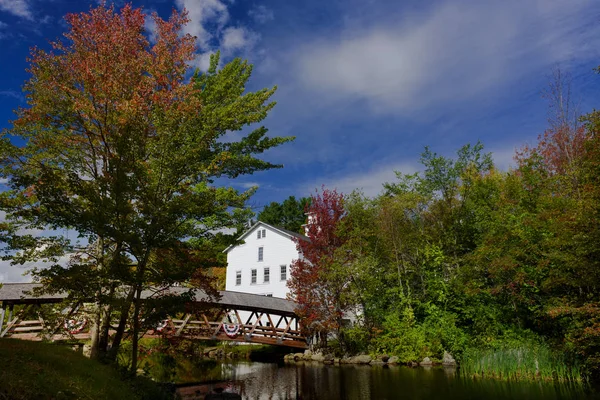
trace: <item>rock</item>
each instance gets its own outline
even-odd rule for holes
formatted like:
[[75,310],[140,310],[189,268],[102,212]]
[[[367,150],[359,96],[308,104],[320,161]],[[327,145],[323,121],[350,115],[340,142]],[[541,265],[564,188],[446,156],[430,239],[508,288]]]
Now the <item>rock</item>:
[[388,364],[395,365],[399,363],[399,358],[396,356],[391,356],[387,361]]
[[217,349],[217,347],[208,347],[203,350],[203,354],[206,356],[208,356],[211,351],[216,351]]
[[429,357],[425,357],[420,363],[419,365],[424,366],[431,366],[433,363],[430,359]]
[[340,360],[341,365],[342,364],[348,364],[352,363],[353,357],[345,357]]
[[320,362],[324,361],[325,358],[321,352],[319,352],[312,355],[311,360],[314,361]]
[[334,356],[330,354],[328,354],[323,356],[323,363],[327,365],[330,365],[334,364]]
[[233,352],[228,352],[227,354],[227,358],[231,359],[235,358],[235,353]]
[[412,367],[416,367],[420,365],[418,363],[413,361],[409,361],[407,364],[407,366]]
[[370,362],[370,365],[386,365],[387,363],[379,359],[375,359]]
[[313,360],[312,359],[313,352],[309,350],[306,350],[303,355],[303,359],[307,361]]
[[294,361],[302,361],[303,359],[304,354],[302,353],[295,353],[293,356]]
[[390,357],[388,355],[384,354],[382,355],[378,355],[375,359],[384,363],[387,363]]
[[211,358],[217,358],[217,351],[215,350],[210,350],[212,351],[208,352],[208,357]]
[[357,364],[368,364],[372,361],[372,357],[369,355],[359,355],[352,358],[352,363]]
[[333,362],[335,363],[333,364],[340,364],[341,362],[341,358],[334,358]]
[[82,353],[83,353],[84,356],[90,358],[91,356],[91,345],[85,344],[84,344]]
[[456,361],[452,356],[451,354],[445,351],[444,352],[442,363],[445,366],[454,366],[456,365]]

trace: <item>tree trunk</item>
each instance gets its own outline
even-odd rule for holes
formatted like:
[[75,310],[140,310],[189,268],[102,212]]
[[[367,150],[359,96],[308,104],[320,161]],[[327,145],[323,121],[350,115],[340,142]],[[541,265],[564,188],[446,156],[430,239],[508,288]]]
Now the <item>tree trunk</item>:
[[99,359],[99,340],[101,320],[101,305],[99,300],[96,300],[96,306],[94,312],[92,326],[90,332],[91,333],[90,358],[95,359]]
[[140,327],[139,318],[141,302],[140,303],[141,293],[142,290],[141,285],[137,287],[134,305],[134,307],[132,346],[131,369],[131,374],[135,375],[137,372],[138,344]]
[[[111,319],[112,309],[112,305],[108,305],[104,306],[101,317],[102,323],[99,338],[98,348],[100,356],[105,357],[108,351],[109,334]],[[110,286],[109,297],[109,301],[113,300],[115,288],[114,284]]]
[[135,289],[132,287],[129,291],[124,303],[121,309],[121,313],[119,323],[115,335],[113,339],[112,347],[108,353],[108,360],[115,361],[118,353],[119,348],[125,332],[126,327],[130,309],[133,302],[135,293]]

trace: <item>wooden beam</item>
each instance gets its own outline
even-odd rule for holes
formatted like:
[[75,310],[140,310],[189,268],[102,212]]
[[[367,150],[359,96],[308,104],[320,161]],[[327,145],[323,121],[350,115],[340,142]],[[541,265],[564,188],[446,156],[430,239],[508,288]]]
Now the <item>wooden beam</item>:
[[8,322],[7,326],[4,331],[0,333],[0,338],[5,336],[10,329],[18,322],[19,318],[15,316],[14,320]]
[[284,338],[290,327],[292,322],[292,320],[291,318],[289,322],[288,322],[286,327],[282,333],[280,337],[277,338],[278,343],[282,343]]
[[187,314],[181,325],[177,330],[175,334],[176,337],[180,336],[183,330],[190,319],[191,318],[191,314]]

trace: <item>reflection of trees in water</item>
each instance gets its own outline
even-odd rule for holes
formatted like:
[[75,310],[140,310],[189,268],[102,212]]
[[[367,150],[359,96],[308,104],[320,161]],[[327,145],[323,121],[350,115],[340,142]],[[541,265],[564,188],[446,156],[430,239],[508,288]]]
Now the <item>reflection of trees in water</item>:
[[[224,388],[229,392],[239,393],[243,399],[258,400],[369,399],[417,398],[424,400],[442,398],[451,399],[474,398],[482,398],[494,400],[516,399],[551,400],[565,398],[584,399],[583,395],[563,386],[559,388],[551,384],[536,383],[532,384],[510,383],[492,380],[474,380],[461,378],[454,369],[434,368],[425,369],[421,368],[365,366],[357,365],[327,366],[316,363],[303,363],[281,366],[275,364],[251,363],[222,363],[217,366],[220,376],[213,379],[221,381],[210,386]],[[185,398],[187,399],[199,399],[203,396]],[[205,376],[197,376],[200,381]]]

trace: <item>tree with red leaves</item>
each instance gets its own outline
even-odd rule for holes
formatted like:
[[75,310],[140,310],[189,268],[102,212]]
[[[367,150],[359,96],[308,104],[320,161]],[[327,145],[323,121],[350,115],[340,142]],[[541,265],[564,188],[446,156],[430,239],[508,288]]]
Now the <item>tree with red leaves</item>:
[[[219,55],[212,56],[209,70],[189,77],[189,64],[195,57],[195,38],[180,33],[189,20],[186,12],[173,12],[168,21],[152,14],[156,28],[151,42],[145,28],[145,14],[142,9],[126,5],[120,10],[102,5],[87,12],[66,15],[68,30],[63,39],[51,43],[52,52],[34,48],[29,60],[31,77],[24,85],[28,106],[19,110],[13,128],[3,132],[0,142],[0,178],[6,179],[9,190],[3,193],[0,206],[12,223],[8,230],[12,234],[3,250],[16,263],[47,261],[55,264],[52,268],[37,271],[36,275],[49,291],[66,291],[75,299],[95,301],[93,354],[106,351],[111,318],[121,318],[110,352],[115,357],[128,322],[132,321],[132,372],[136,371],[138,337],[144,331],[140,321],[151,320],[141,301],[142,289],[189,280],[202,261],[214,256],[210,246],[217,230],[237,225],[248,217],[245,203],[255,189],[244,192],[212,184],[216,178],[238,176],[281,166],[260,159],[255,156],[292,138],[266,137],[267,129],[260,125],[232,142],[223,139],[223,135],[262,121],[275,104],[269,100],[276,88],[247,93],[245,89],[252,70],[246,61],[236,59],[217,70]],[[26,233],[47,227],[75,230],[89,247],[75,247],[68,236],[38,237]],[[195,282],[211,293],[217,294],[202,274],[195,274]],[[61,256],[70,259],[66,269],[56,263]],[[201,248],[194,248],[190,238],[200,239]],[[125,295],[117,296],[118,287],[127,288]]]
[[344,196],[336,191],[323,188],[321,193],[317,193],[311,197],[310,205],[306,210],[308,217],[306,228],[307,240],[297,239],[297,248],[301,255],[300,259],[293,261],[291,268],[291,278],[288,283],[291,293],[291,298],[298,303],[297,313],[302,317],[304,326],[308,334],[317,334],[322,346],[326,346],[328,332],[339,332],[344,313],[349,309],[344,297],[344,292],[347,286],[346,282],[347,274],[339,274],[335,272],[338,267],[343,266],[343,262],[336,256],[336,252],[344,243],[344,239],[338,234],[338,229],[346,214],[344,207]]

